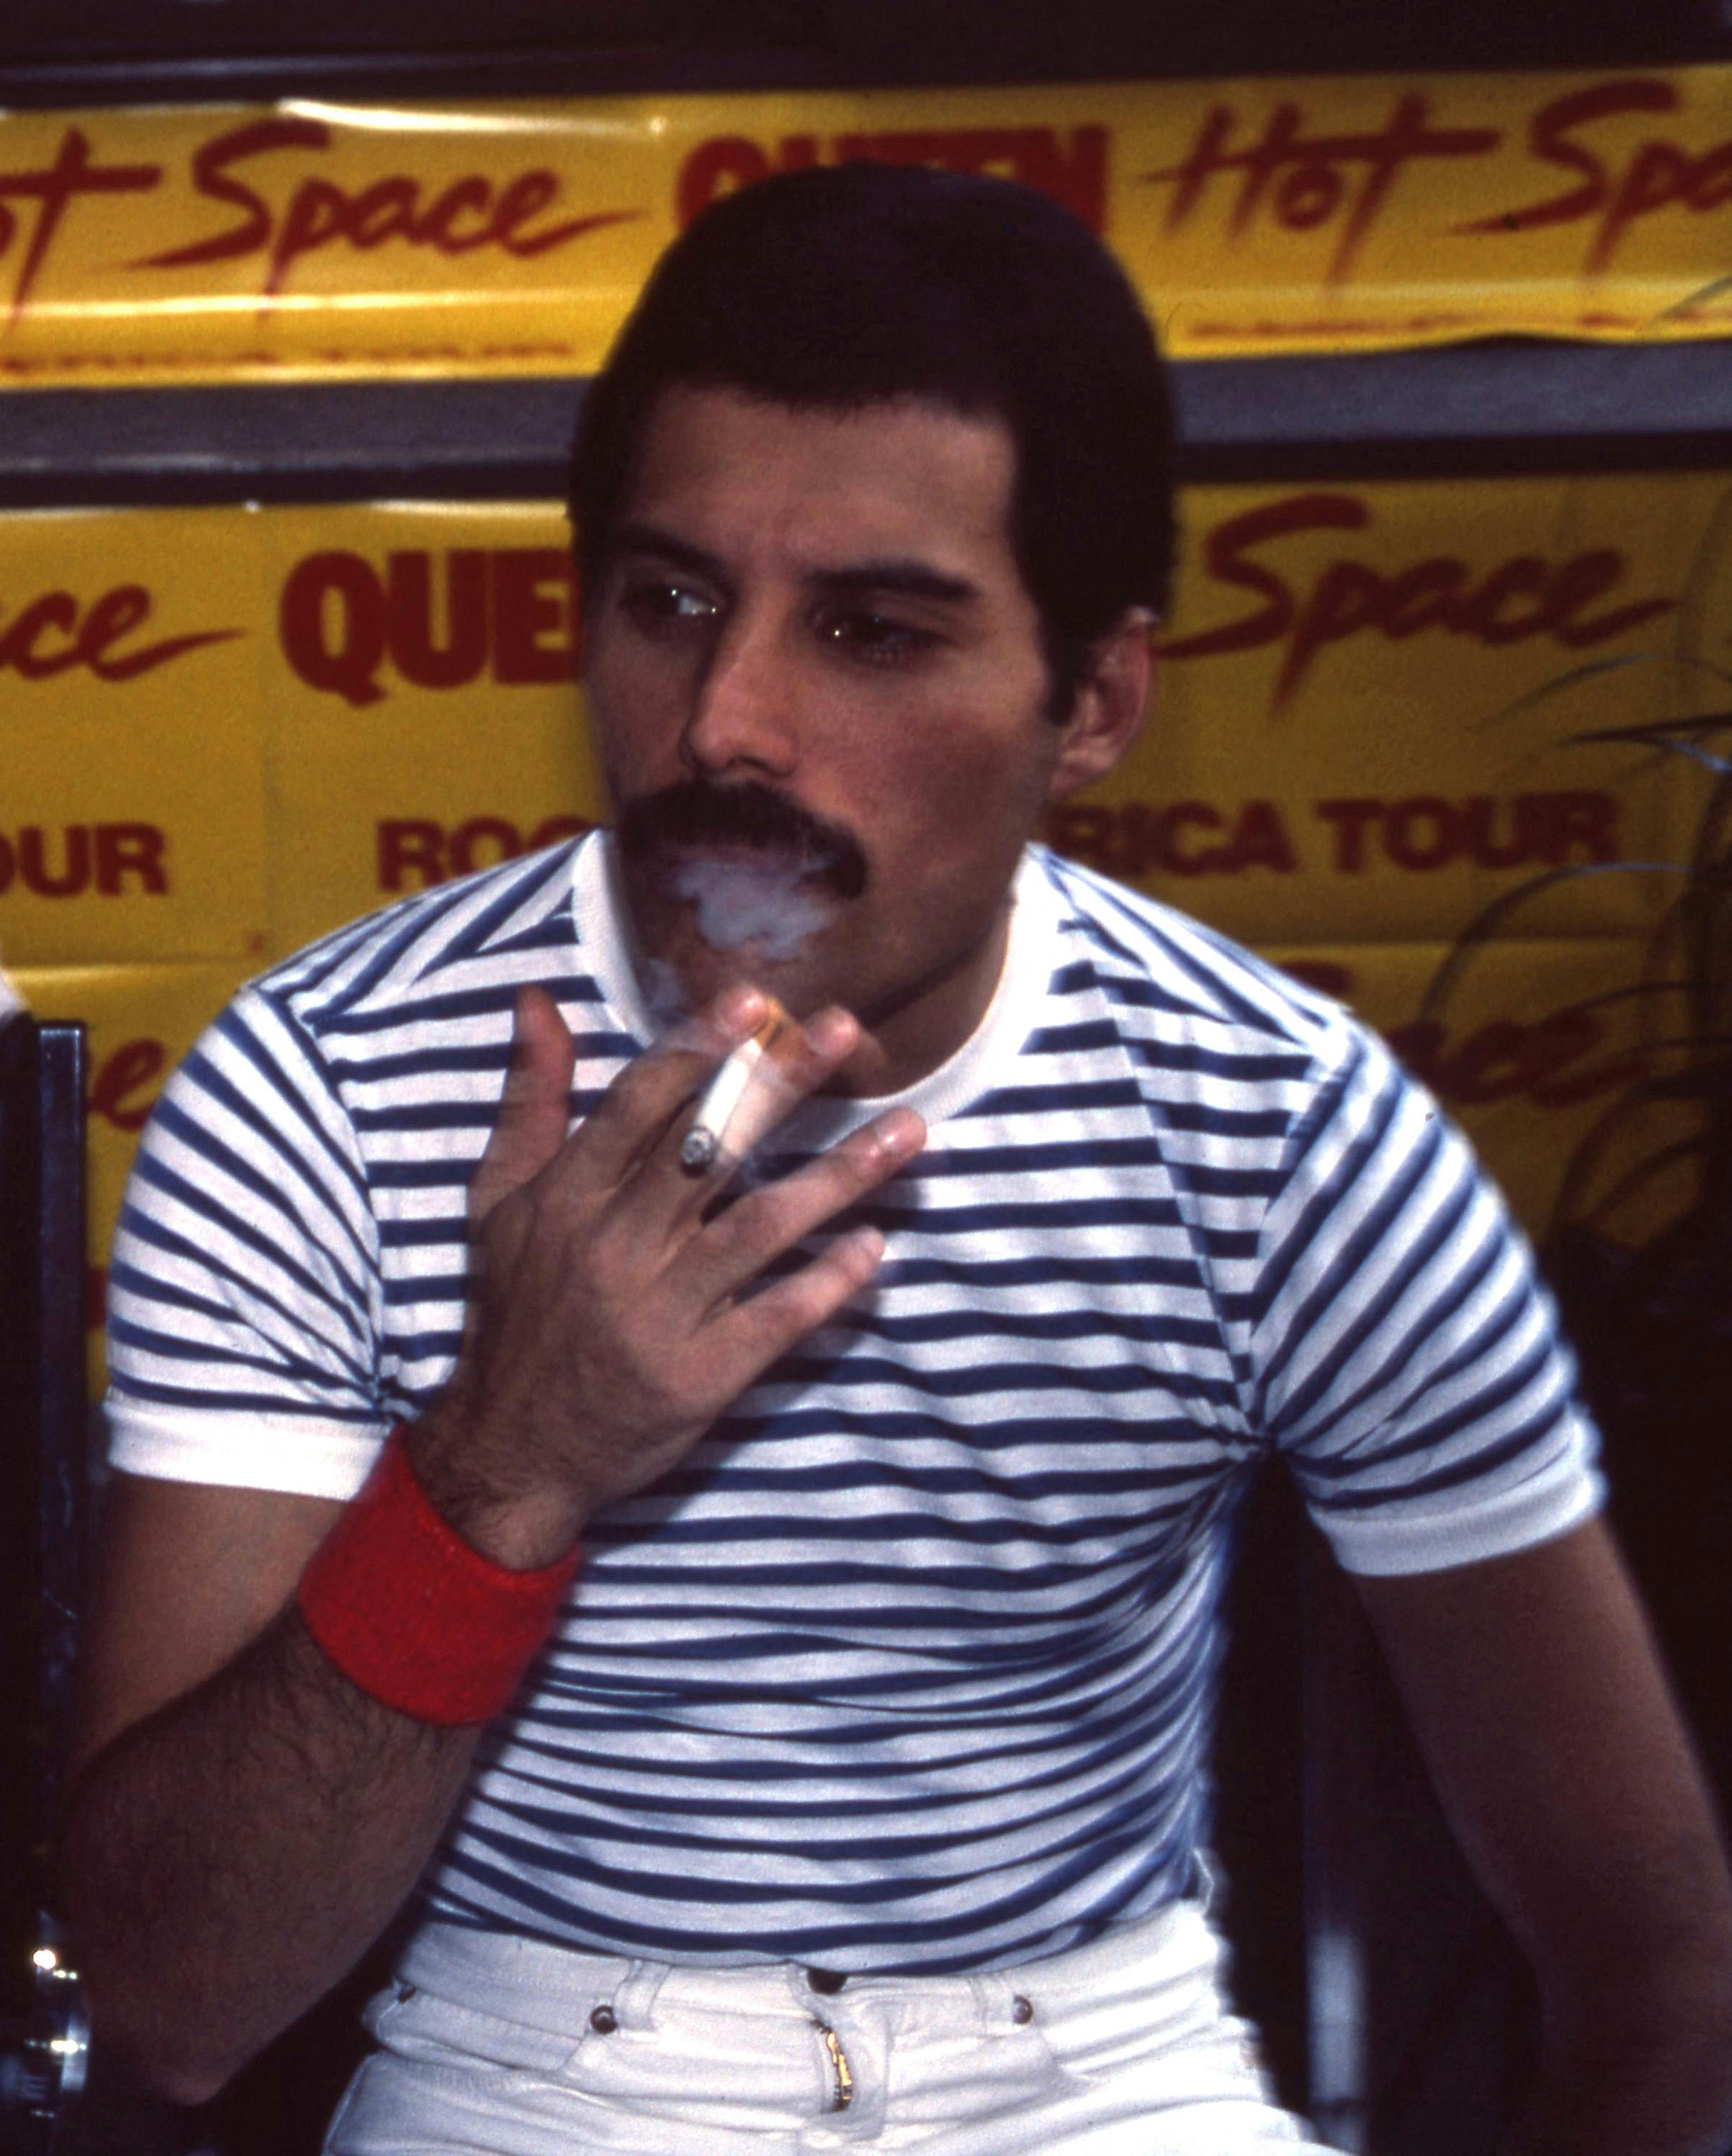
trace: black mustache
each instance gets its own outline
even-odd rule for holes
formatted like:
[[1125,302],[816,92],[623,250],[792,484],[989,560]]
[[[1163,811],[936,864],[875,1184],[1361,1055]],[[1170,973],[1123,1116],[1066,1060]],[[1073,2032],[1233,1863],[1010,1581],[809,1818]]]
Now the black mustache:
[[869,872],[863,850],[848,829],[812,814],[766,783],[753,780],[722,788],[698,781],[681,781],[627,804],[618,819],[617,839],[624,855],[639,859],[664,845],[739,844],[784,858],[803,880],[818,882],[843,900],[858,897],[866,887]]

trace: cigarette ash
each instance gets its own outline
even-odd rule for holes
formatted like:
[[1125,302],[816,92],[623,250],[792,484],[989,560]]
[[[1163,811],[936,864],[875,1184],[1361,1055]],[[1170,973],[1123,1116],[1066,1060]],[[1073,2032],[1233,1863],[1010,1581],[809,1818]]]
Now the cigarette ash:
[[681,864],[673,880],[677,894],[697,906],[697,933],[714,949],[732,951],[749,943],[761,947],[764,957],[777,959],[789,957],[808,937],[825,926],[835,912],[834,903],[816,895],[798,874],[770,863],[696,860]]

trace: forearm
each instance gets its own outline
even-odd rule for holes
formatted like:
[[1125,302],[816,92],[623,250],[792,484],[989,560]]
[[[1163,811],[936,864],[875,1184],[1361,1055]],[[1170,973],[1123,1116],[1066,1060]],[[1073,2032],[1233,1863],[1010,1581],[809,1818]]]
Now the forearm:
[[423,1723],[376,1703],[326,1661],[292,1605],[250,1645],[208,1681],[124,1733],[92,1760],[75,1786],[69,1829],[69,1892],[96,2026],[161,2092],[182,2102],[203,2101],[344,1974],[408,1897],[460,1792],[479,1732]]
[[1666,1973],[1652,1984],[1621,1986],[1595,2014],[1553,2021],[1534,2088],[1499,2156],[1722,2156],[1732,2144],[1732,1969],[1692,1971],[1686,1964]]

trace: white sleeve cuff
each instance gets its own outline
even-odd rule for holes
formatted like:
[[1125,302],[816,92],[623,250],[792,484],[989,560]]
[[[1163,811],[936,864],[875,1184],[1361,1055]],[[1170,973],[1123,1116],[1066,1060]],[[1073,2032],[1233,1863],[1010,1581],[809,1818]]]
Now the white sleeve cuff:
[[1604,1479],[1596,1468],[1578,1463],[1566,1475],[1550,1474],[1491,1493],[1455,1510],[1353,1517],[1312,1513],[1344,1569],[1360,1574],[1389,1576],[1436,1571],[1509,1554],[1558,1538],[1595,1516],[1605,1504]]
[[388,1424],[372,1429],[321,1419],[148,1408],[110,1388],[105,1404],[109,1431],[109,1461],[111,1468],[138,1476],[347,1501],[357,1493],[388,1435]]

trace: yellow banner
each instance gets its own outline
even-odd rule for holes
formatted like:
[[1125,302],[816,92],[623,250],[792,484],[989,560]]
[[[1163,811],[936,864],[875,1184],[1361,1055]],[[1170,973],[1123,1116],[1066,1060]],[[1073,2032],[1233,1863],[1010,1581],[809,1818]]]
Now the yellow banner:
[[19,514],[0,518],[0,954],[13,967],[264,956],[267,948],[266,711],[264,571],[254,512],[181,511]]
[[1187,356],[1387,348],[1503,332],[1644,339],[1725,336],[1732,327],[1732,67],[1701,66],[1598,73],[1379,76],[372,107],[294,99],[269,107],[8,113],[0,126],[0,381],[19,385],[358,376],[592,373],[659,250],[711,198],[773,171],[860,157],[1006,174],[1056,195],[1109,241],[1143,290],[1173,353]]
[[[1682,1014],[1638,988],[1713,783],[1699,766],[1630,741],[1573,738],[1723,707],[1725,624],[1732,617],[1732,479],[1701,474],[1195,490],[1184,497],[1180,609],[1164,636],[1156,707],[1144,739],[1118,773],[1046,820],[1057,847],[1297,966],[1380,1025],[1468,1127],[1530,1225],[1544,1224],[1571,1145]],[[91,1128],[96,1235],[105,1239],[136,1128],[162,1077],[239,979],[342,921],[581,829],[604,812],[583,730],[576,598],[561,516],[551,504],[94,512],[0,517],[0,949],[42,1016],[82,1016],[95,1026]],[[1416,1031],[1427,985],[1466,927],[1498,901],[1511,905],[1441,1014]]]
[[[1204,916],[1245,942],[1422,942],[1452,934],[1494,898],[1549,870],[1685,858],[1704,774],[1685,761],[1625,742],[1575,742],[1568,737],[1709,708],[1732,608],[1732,485],[1724,473],[1190,490],[1180,502],[1184,540],[1178,614],[1164,643],[1155,716],[1132,755],[1106,783],[1049,819],[1060,848]],[[1507,925],[1517,935],[1622,936],[1652,927],[1675,893],[1654,875],[1594,874],[1567,877]]]

